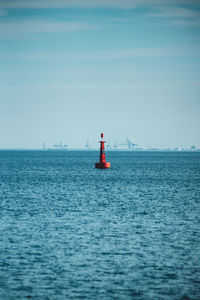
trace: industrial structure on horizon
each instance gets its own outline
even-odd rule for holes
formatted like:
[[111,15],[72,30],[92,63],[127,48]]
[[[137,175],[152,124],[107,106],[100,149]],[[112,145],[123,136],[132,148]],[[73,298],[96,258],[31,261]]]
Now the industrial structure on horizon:
[[[114,142],[112,144],[109,139],[107,145],[107,151],[177,151],[200,151],[200,149],[193,145],[188,148],[184,148],[178,147],[168,148],[161,145],[157,147],[148,147],[142,148],[144,147],[138,147],[138,144],[135,143],[130,140],[126,134],[125,136],[125,141],[121,142],[117,142],[117,139],[113,139]],[[69,148],[67,142],[63,143],[62,142],[58,143],[53,143],[55,144],[51,147],[47,147],[45,143],[43,143],[42,148],[44,150],[59,150],[57,151],[64,150],[79,150],[96,151],[98,147],[92,147],[89,141],[89,139],[87,139],[87,141],[83,148]]]
[[43,150],[68,150],[68,145],[65,141],[65,143],[59,142],[61,143],[54,143],[53,147],[47,148],[46,149],[46,145],[47,144],[43,143]]

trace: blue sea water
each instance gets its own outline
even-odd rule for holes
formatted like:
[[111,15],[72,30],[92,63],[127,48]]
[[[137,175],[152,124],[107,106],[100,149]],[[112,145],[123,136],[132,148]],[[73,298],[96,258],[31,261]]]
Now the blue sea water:
[[84,151],[0,151],[0,299],[100,299],[175,299],[179,300],[200,299],[200,153],[152,152],[107,152],[107,160],[111,162],[111,169],[101,170],[94,168],[94,163],[98,161],[99,152]]

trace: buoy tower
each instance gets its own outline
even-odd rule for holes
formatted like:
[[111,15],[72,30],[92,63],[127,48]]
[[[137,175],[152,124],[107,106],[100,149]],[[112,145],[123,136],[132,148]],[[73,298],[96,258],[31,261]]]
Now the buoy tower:
[[105,150],[104,143],[105,143],[107,142],[103,141],[104,134],[102,132],[101,135],[101,141],[99,141],[100,145],[100,161],[97,163],[95,163],[95,168],[106,169],[106,168],[110,168],[110,162],[106,162],[105,154]]

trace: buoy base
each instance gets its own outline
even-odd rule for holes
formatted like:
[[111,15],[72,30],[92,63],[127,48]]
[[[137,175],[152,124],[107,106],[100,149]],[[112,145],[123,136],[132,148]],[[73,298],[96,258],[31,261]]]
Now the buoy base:
[[106,169],[106,168],[110,168],[110,162],[98,162],[100,163],[95,163],[95,168]]

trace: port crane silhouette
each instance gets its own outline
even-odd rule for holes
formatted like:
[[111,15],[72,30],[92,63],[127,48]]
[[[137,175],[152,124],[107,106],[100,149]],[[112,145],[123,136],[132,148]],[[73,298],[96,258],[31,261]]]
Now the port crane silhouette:
[[130,151],[135,149],[135,145],[136,146],[138,145],[129,140],[130,139],[126,136],[128,135],[125,135],[126,141],[126,143],[122,143],[119,145],[124,145],[128,146],[128,150],[130,150]]
[[87,142],[85,146],[85,149],[91,149],[89,141],[89,139],[87,139]]

